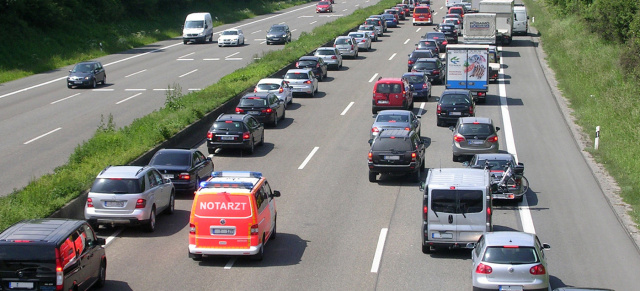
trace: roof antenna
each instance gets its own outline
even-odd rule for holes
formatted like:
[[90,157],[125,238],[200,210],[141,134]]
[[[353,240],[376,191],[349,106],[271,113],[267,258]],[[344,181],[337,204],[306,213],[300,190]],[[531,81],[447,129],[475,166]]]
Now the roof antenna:
[[439,169],[441,173],[442,168],[441,161],[441,157],[440,159],[440,169]]

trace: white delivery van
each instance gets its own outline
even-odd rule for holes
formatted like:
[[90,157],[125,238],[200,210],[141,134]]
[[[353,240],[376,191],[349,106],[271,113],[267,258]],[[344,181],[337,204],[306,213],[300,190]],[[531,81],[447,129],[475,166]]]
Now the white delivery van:
[[513,30],[513,34],[518,34],[527,35],[528,33],[528,21],[529,17],[527,13],[526,8],[524,5],[520,4],[516,4],[514,7],[514,15]]
[[492,197],[490,187],[490,170],[470,168],[434,168],[429,170],[426,180],[419,188],[423,193],[423,224],[421,232],[423,253],[427,254],[436,248],[465,248],[469,242],[476,242],[484,232],[492,231]]
[[203,43],[207,41],[212,42],[213,40],[213,29],[212,18],[210,13],[202,12],[200,13],[192,13],[187,16],[185,22],[183,26],[183,43],[186,44],[191,41],[195,42],[199,42]]

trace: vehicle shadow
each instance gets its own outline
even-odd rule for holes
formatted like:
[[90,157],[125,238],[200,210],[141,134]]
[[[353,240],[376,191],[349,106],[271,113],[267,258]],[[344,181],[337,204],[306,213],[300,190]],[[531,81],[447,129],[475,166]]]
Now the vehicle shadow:
[[335,80],[335,78],[330,76],[326,76],[321,83],[327,82],[331,82],[331,81]]
[[365,56],[363,56],[359,54],[358,55],[355,59],[354,57],[353,60],[365,60],[368,58]]
[[297,102],[291,101],[293,102],[288,105],[287,104],[286,111],[292,110],[296,110],[302,107],[300,103],[295,103]]
[[[500,106],[500,96],[496,95],[487,95],[485,103],[481,105],[484,106]],[[519,98],[515,98],[507,97],[507,105],[512,106],[522,106],[524,105],[523,100]]]
[[131,49],[122,52],[112,53],[115,54],[139,54],[149,52],[160,52],[164,50],[157,50],[163,46],[159,45],[148,45],[143,47]]
[[335,71],[344,71],[349,70],[349,67],[344,65],[343,63],[343,66]]
[[274,130],[278,130],[285,129],[292,124],[293,124],[294,120],[295,119],[291,118],[285,117],[285,118],[279,121],[277,127],[270,126],[268,129],[270,130],[268,131]]
[[433,252],[430,254],[431,258],[438,259],[449,259],[470,260],[471,258],[471,249],[459,248],[450,250],[445,248],[437,248],[431,251]]
[[264,251],[264,257],[262,261],[252,261],[250,257],[244,256],[239,256],[235,257],[227,256],[204,257],[200,263],[198,264],[203,267],[219,267],[224,266],[229,262],[229,258],[236,258],[236,262],[233,264],[233,268],[242,268],[247,267],[252,268],[258,266],[288,266],[300,264],[303,255],[310,241],[305,240],[294,234],[284,233],[277,233],[277,238],[266,244]]
[[[577,287],[575,286],[569,286],[564,283],[561,279],[555,276],[551,275],[549,275],[549,284],[552,289],[563,287]],[[581,286],[576,286],[579,287]]]
[[[253,154],[248,154],[245,150],[239,149],[218,149],[212,158],[219,157],[224,157],[247,158],[256,158],[265,156],[274,149],[274,144],[268,142],[268,133],[265,133],[265,140],[264,145],[256,146]],[[269,128],[264,129],[268,130]]]
[[[539,45],[535,42],[534,42],[530,39],[522,39],[514,38],[509,46],[510,47],[536,47]],[[503,52],[503,57],[504,55],[504,50]]]
[[127,282],[112,280],[107,279],[105,283],[104,287],[101,288],[101,290],[107,290],[126,291],[132,291],[133,289],[129,286]]
[[[172,215],[160,214],[156,216],[156,228],[154,232],[148,232],[140,226],[133,226],[125,227],[122,232],[117,236],[121,237],[132,237],[136,238],[141,237],[147,238],[160,237],[165,237],[170,236],[179,232],[187,226],[189,222],[190,210],[182,210],[176,209]],[[113,229],[109,227],[104,228],[104,226],[97,231],[100,236],[110,233]]]
[[502,57],[508,57],[506,58],[512,57],[510,58],[520,57],[520,53],[519,52],[511,51],[504,51],[503,49],[502,53]]
[[495,225],[494,223],[492,231],[496,232],[501,231],[519,231],[516,229],[514,229],[510,227],[499,225]]

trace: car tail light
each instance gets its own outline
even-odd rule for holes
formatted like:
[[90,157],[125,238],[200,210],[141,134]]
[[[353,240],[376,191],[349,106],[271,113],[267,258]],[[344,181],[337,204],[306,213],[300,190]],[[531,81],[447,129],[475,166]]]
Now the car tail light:
[[333,47],[336,47],[336,44],[334,43]]
[[478,94],[478,97],[484,96],[487,94],[484,92],[478,92],[477,96]]
[[423,208],[423,220],[427,220],[428,212],[428,208],[429,207],[425,206]]
[[145,208],[146,204],[146,200],[144,199],[137,199],[135,208]]
[[191,223],[190,224],[189,233],[191,234],[195,234],[196,230],[195,224]]
[[258,224],[255,224],[250,227],[250,231],[251,235],[258,235],[259,231]]
[[244,113],[244,110],[240,108],[236,108],[235,111],[237,113]]
[[541,264],[539,264],[530,268],[530,273],[533,275],[545,275],[546,273],[546,271],[543,265]]
[[439,103],[437,106],[437,113],[436,111],[437,115],[441,114],[441,106]]
[[320,64],[318,62],[316,65],[316,68],[320,68]]
[[474,110],[473,106],[470,106],[469,109],[469,114],[472,115],[474,114]]
[[63,290],[64,277],[63,268],[63,259],[59,249],[57,248],[55,249],[56,275],[56,289],[54,290]]
[[368,158],[369,162],[373,162],[373,158],[372,160],[373,155],[370,151],[368,154]]
[[93,208],[94,207],[93,203],[92,198],[87,198],[87,204],[86,206],[90,208]]
[[296,62],[295,67],[298,68],[299,68],[299,62]]
[[492,137],[487,138],[487,141],[491,143],[494,143],[498,141],[498,136],[496,135],[494,136],[490,136]]
[[178,178],[181,180],[190,180],[190,174],[188,173],[180,173]]
[[476,271],[476,273],[483,274],[491,274],[492,272],[492,268],[489,266],[481,263],[477,266]]
[[440,73],[440,71],[438,70],[434,70],[433,69],[432,74],[437,75],[441,74]]
[[414,152],[412,152],[411,155],[411,161],[414,162],[416,161],[417,154]]
[[248,140],[246,139],[250,139],[250,132],[244,132],[243,135],[243,139]]
[[332,59],[337,59],[337,56],[336,55],[332,55],[331,58]]
[[449,43],[447,41],[442,41],[444,42],[441,44],[446,45]]
[[365,43],[366,41],[366,39],[363,39],[361,42]]
[[212,132],[207,132],[207,139],[211,139],[209,140],[213,139],[214,135],[214,133]]
[[417,72],[417,70],[412,68],[411,72]]
[[456,134],[454,137],[454,140],[457,142],[461,142],[465,140],[465,137],[460,134]]
[[410,65],[414,63],[412,60],[408,60],[408,64]]
[[308,80],[303,83],[307,84],[311,84],[313,82],[310,80]]
[[268,109],[264,109],[260,112],[271,114],[269,113],[272,113],[272,109],[270,108],[266,108]]
[[405,127],[404,130],[409,131],[410,131],[410,128],[409,127]]
[[279,90],[279,93],[283,93],[283,89],[282,86]]
[[351,45],[351,50],[355,49],[354,48],[354,45]]
[[259,91],[258,90],[257,87],[255,87],[253,92],[255,93]]
[[371,130],[371,132],[379,132],[379,129],[377,127],[373,127]]

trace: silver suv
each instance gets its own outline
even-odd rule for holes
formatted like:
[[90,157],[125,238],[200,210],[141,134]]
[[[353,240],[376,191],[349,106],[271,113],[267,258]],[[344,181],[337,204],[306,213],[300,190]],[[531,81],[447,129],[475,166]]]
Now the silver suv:
[[358,55],[358,47],[355,38],[354,38],[350,36],[338,36],[335,40],[333,46],[338,49],[341,55],[345,56],[349,56],[355,59]]
[[338,70],[342,67],[342,63],[343,59],[341,54],[340,53],[337,48],[333,47],[320,47],[315,51],[314,56],[322,57],[329,68],[330,67],[331,67],[337,70]]
[[163,212],[170,214],[174,213],[175,199],[175,188],[170,179],[163,179],[162,175],[154,167],[124,166],[109,166],[99,173],[90,189],[84,210],[85,219],[96,229],[101,225],[144,225],[147,231],[151,232],[155,231],[156,214]]

